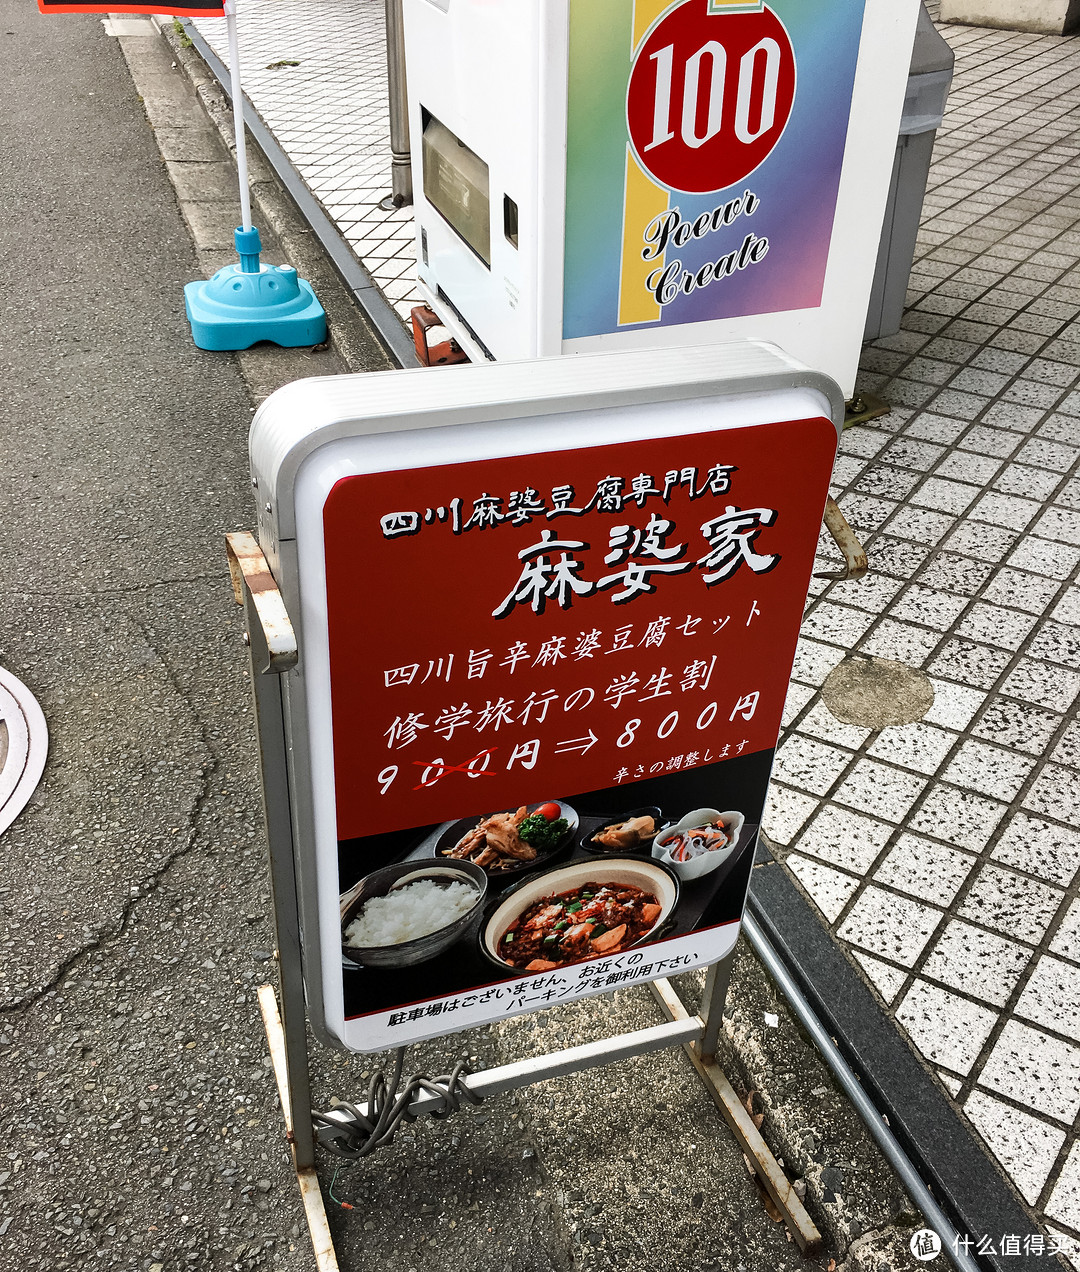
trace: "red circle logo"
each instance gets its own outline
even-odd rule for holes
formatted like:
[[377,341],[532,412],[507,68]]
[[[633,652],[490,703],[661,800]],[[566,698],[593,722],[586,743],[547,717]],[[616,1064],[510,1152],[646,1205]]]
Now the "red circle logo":
[[791,41],[782,23],[768,7],[757,13],[709,14],[709,0],[686,0],[659,21],[638,49],[631,71],[627,100],[627,117],[630,140],[640,165],[660,184],[682,192],[705,193],[726,188],[744,179],[766,159],[785,129],[795,97],[796,65]]

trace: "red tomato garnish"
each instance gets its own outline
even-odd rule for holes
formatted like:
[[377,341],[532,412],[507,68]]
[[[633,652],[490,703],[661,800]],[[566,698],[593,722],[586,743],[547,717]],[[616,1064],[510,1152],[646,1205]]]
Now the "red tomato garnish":
[[553,821],[559,818],[561,814],[559,807],[556,803],[550,802],[539,807],[535,812],[549,821]]

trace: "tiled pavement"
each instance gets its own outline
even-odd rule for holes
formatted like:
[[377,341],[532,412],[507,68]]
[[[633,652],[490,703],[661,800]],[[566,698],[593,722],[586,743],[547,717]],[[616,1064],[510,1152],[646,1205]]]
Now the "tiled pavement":
[[[1080,1238],[1080,753],[1080,476],[1080,332],[1073,327],[1080,306],[1080,41],[948,25],[943,31],[957,53],[957,75],[936,152],[903,330],[866,348],[861,384],[894,404],[890,416],[845,433],[835,477],[840,504],[870,549],[872,573],[859,583],[814,584],[797,661],[766,826],[789,868],[1050,1232]],[[242,31],[247,92],[305,179],[404,316],[411,304],[413,259],[408,212],[384,212],[377,204],[390,188],[381,0],[349,0],[329,5],[245,0]],[[923,721],[873,732],[837,721],[819,693],[827,674],[852,650],[901,661],[930,675],[936,699]],[[222,23],[203,20],[199,29],[223,53]]]
[[[415,292],[416,254],[411,210],[379,207],[390,191],[390,149],[387,101],[384,0],[335,0],[335,4],[291,0],[244,0],[237,8],[244,91],[296,168],[404,320],[421,298]],[[227,66],[229,62],[224,19],[199,19],[195,25]]]
[[[1050,1232],[1080,1233],[1080,904],[1080,724],[1075,717],[1080,681],[1080,391],[1080,333],[1074,326],[1080,307],[1080,41],[953,26],[941,28],[957,53],[957,71],[945,126],[939,135],[902,332],[866,348],[861,384],[894,404],[890,416],[845,433],[834,480],[841,506],[869,548],[873,572],[863,581],[820,587],[807,612],[766,824],[791,869],[920,1052],[926,1057]],[[937,696],[925,720],[874,732],[838,722],[821,701],[820,685],[849,649],[896,660],[929,673]]]

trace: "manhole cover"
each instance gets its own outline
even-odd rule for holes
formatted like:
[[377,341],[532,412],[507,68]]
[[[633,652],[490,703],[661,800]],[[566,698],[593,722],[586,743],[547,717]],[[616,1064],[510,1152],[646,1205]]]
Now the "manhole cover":
[[934,691],[928,675],[901,662],[865,655],[851,655],[843,660],[828,676],[822,688],[822,697],[829,711],[840,721],[876,731],[886,727],[909,724],[922,719],[933,705]]
[[25,806],[40,780],[48,750],[48,734],[43,712],[30,692],[15,676],[0,668],[0,835],[6,830]]

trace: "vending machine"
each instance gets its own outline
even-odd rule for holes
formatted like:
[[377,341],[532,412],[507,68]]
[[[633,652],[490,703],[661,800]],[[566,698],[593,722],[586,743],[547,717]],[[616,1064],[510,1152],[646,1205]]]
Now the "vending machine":
[[744,337],[769,340],[834,380],[851,396],[888,191],[920,0],[404,0],[420,291],[473,361],[708,344]]

